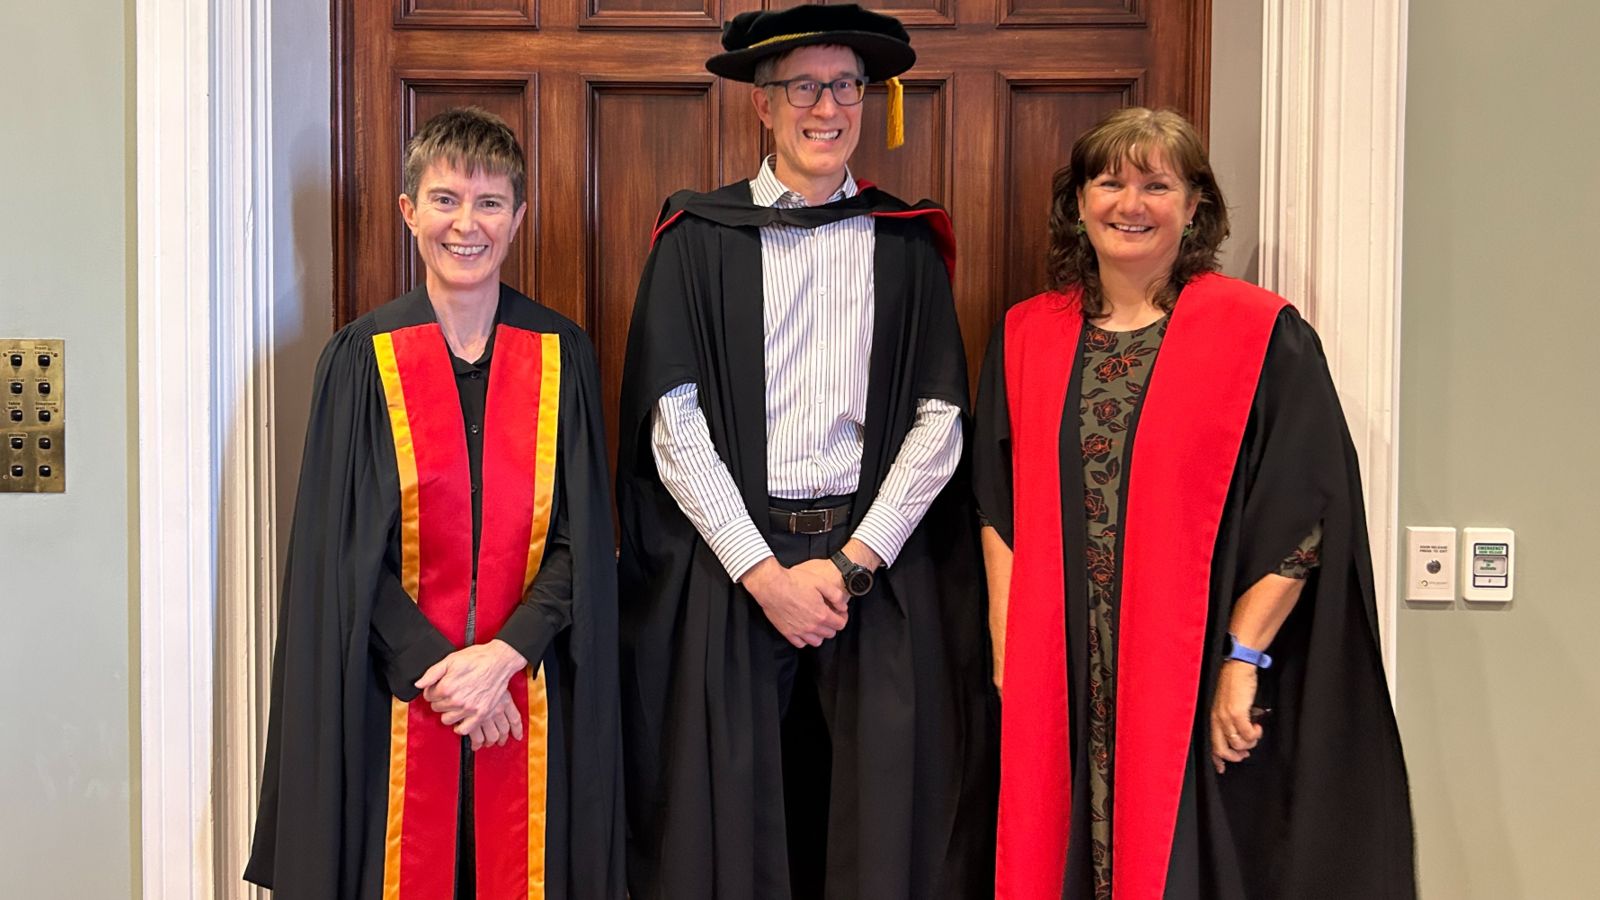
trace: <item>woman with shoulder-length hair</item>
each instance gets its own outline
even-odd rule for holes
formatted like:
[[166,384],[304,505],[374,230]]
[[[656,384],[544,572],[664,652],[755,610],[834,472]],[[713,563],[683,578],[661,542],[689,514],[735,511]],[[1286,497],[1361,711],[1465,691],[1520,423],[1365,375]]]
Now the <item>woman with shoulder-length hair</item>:
[[1006,900],[1070,898],[1412,897],[1415,891],[1406,771],[1382,666],[1357,460],[1316,333],[1282,297],[1216,273],[1217,249],[1229,232],[1225,204],[1195,129],[1177,113],[1134,108],[1114,113],[1074,142],[1069,164],[1054,176],[1049,267],[1052,289],[1015,305],[995,332],[980,385],[974,471],[989,579],[997,683],[1003,690],[997,896]]

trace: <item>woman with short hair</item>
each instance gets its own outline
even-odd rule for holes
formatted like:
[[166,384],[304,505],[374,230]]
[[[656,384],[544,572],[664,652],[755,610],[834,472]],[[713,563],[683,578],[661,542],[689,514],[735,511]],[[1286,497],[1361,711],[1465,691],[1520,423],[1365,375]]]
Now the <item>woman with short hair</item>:
[[423,283],[344,326],[329,342],[318,365],[280,610],[261,801],[247,878],[283,900],[455,900],[529,898],[618,900],[625,894],[613,530],[597,369],[591,342],[574,323],[500,282],[501,269],[526,211],[524,154],[512,129],[490,112],[469,108],[445,111],[424,123],[408,144],[399,206],[425,268]]

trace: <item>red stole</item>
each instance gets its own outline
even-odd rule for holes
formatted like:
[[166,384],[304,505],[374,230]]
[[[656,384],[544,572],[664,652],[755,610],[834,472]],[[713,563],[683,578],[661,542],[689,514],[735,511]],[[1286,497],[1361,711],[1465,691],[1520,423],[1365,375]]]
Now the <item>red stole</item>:
[[[437,323],[375,335],[373,341],[393,431],[401,495],[402,583],[430,621],[457,647],[463,646],[473,576],[471,484],[463,418],[448,349]],[[551,521],[556,448],[560,369],[558,336],[499,325],[489,376],[482,467],[482,527],[478,554],[476,642],[491,640],[522,598],[540,566]],[[409,703],[392,700],[389,793],[383,900],[436,900],[453,895],[461,741],[420,695]],[[475,752],[474,797],[477,887],[481,896],[543,898],[548,707],[543,674],[533,666],[512,678],[509,688],[524,722],[525,739]]]
[[[1232,279],[1210,274],[1189,283],[1171,318],[1143,398],[1127,476],[1117,660],[1113,841],[1113,893],[1116,898],[1159,898],[1164,891],[1205,646],[1211,563],[1218,529],[1268,343],[1284,299]],[[1072,783],[1064,578],[1085,578],[1082,558],[1062,560],[1063,515],[1083,515],[1080,505],[1061,508],[1060,436],[1068,387],[1077,372],[1082,313],[1076,295],[1045,293],[1018,304],[1007,315],[1004,347],[1014,476],[1015,553],[1007,619],[1002,720],[1002,763],[997,854],[996,900],[1057,900],[1061,897],[1069,837]]]

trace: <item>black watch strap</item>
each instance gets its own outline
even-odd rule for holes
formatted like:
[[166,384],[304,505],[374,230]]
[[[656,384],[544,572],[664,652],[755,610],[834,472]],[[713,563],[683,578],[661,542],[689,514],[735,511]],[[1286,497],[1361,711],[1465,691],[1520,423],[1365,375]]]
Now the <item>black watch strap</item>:
[[841,550],[832,554],[831,560],[839,570],[843,578],[845,588],[853,596],[861,597],[871,589],[873,582],[873,577],[870,570],[856,563],[847,556]]

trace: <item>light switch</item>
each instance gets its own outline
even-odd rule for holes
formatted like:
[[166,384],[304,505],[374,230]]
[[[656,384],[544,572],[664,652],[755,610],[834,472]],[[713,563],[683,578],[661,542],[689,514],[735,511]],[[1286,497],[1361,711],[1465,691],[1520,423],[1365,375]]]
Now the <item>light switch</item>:
[[1515,562],[1515,538],[1512,529],[1469,527],[1462,530],[1463,552],[1461,556],[1461,595],[1463,599],[1476,602],[1507,602],[1512,599]]
[[1456,529],[1449,527],[1407,527],[1408,558],[1406,600],[1416,602],[1451,602],[1455,600],[1456,544]]

